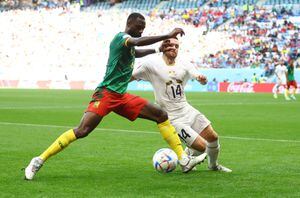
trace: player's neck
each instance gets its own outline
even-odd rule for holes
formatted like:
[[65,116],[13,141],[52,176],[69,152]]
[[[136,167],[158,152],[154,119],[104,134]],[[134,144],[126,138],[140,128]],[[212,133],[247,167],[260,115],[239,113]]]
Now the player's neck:
[[163,59],[168,66],[172,66],[175,65],[175,57],[174,59],[172,58],[166,57],[168,56],[163,55]]

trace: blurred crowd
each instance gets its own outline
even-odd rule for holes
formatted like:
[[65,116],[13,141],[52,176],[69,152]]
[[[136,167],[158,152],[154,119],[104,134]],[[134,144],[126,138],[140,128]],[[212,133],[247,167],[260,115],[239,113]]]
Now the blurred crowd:
[[[30,9],[5,11],[0,13],[0,58],[1,62],[0,73],[4,71],[14,79],[18,75],[29,78],[50,79],[54,76],[58,79],[64,78],[79,79],[89,78],[98,79],[102,77],[108,55],[109,44],[115,33],[124,30],[127,16],[131,11],[113,10],[92,12],[80,11],[80,4],[71,4],[66,10],[64,6],[59,8],[34,10]],[[206,68],[261,68],[265,70],[265,76],[273,75],[274,67],[278,64],[285,64],[288,58],[299,59],[300,50],[299,25],[292,21],[293,13],[289,10],[282,11],[267,9],[260,7],[254,7],[250,11],[237,7],[217,7],[205,6],[197,9],[160,11],[154,10],[146,14],[147,24],[144,35],[155,35],[168,33],[175,27],[182,27],[186,33],[185,37],[180,38],[180,55],[199,67]],[[40,77],[33,74],[32,69],[40,72]]]
[[229,19],[237,14],[238,9],[235,8],[237,7],[224,8],[226,7],[217,7],[203,6],[199,8],[180,10],[172,9],[168,10],[156,11],[158,10],[153,10],[150,14],[151,17],[160,17],[161,19],[165,19],[167,20],[171,18],[177,20],[182,21],[187,24],[191,24],[195,26],[196,27],[205,26],[207,30],[208,31],[217,27],[222,24]]
[[286,12],[279,15],[276,11],[262,8],[257,8],[250,12],[245,12],[223,27],[222,31],[231,32],[231,38],[238,44],[238,48],[234,49],[226,49],[213,54],[206,55],[201,64],[213,65],[214,67],[231,68],[240,68],[245,67],[265,69],[265,76],[268,77],[273,74],[276,66],[282,64],[287,65],[289,59],[299,60],[295,61],[296,67],[300,67],[299,61],[300,50],[299,52],[300,47],[299,26],[289,20],[291,13]]
[[[212,67],[231,68],[243,68],[241,67],[260,68],[265,69],[265,75],[269,76],[273,74],[275,66],[279,64],[287,64],[288,59],[299,59],[300,51],[299,52],[300,47],[299,26],[288,19],[292,16],[290,12],[285,12],[279,15],[276,11],[263,8],[257,8],[250,12],[244,12],[243,14],[236,17],[229,23],[223,26],[220,31],[230,32],[232,39],[238,44],[238,48],[234,49],[225,49],[216,53],[206,55],[201,64],[205,64],[212,65]],[[298,61],[296,66],[300,67]]]

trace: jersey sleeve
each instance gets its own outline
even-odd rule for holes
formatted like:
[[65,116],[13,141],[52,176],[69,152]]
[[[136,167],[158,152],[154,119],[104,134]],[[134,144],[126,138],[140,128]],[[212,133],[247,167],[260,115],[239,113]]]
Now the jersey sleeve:
[[140,64],[135,68],[134,68],[132,76],[136,79],[139,80],[150,81],[150,74],[149,76],[150,71],[148,70],[150,70],[148,62],[144,62]]
[[130,37],[131,39],[130,35],[126,34],[118,34],[115,39],[114,42],[114,44],[120,47],[126,46],[127,48],[127,42]]
[[186,62],[184,63],[186,70],[187,68],[187,70],[189,77],[190,78],[195,79],[200,75],[200,71],[192,64],[188,62]]

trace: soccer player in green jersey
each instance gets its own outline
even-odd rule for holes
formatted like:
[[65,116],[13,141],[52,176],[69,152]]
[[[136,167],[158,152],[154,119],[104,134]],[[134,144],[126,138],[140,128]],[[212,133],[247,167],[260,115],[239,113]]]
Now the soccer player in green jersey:
[[290,89],[293,85],[293,89],[292,92],[290,96],[291,99],[296,100],[295,94],[297,90],[297,82],[295,81],[294,72],[294,61],[295,60],[291,59],[288,61],[287,72],[287,92],[288,94]]
[[116,34],[110,44],[110,51],[105,76],[102,82],[99,84],[94,93],[91,101],[78,127],[69,130],[65,132],[54,141],[41,155],[33,158],[25,169],[25,179],[32,180],[35,175],[47,159],[61,151],[72,142],[78,139],[85,137],[96,128],[101,121],[103,117],[112,111],[132,121],[138,118],[148,119],[157,123],[160,133],[177,155],[183,172],[189,172],[193,167],[205,160],[206,154],[195,157],[190,157],[184,152],[180,141],[175,129],[170,123],[167,113],[158,106],[151,103],[141,97],[135,96],[126,92],[128,84],[131,78],[134,62],[136,57],[142,57],[156,52],[158,50],[150,49],[135,49],[135,46],[143,46],[150,45],[169,38],[174,38],[178,35],[183,35],[184,31],[180,28],[176,28],[168,34],[159,36],[141,37],[146,24],[145,19],[140,13],[131,13],[127,19],[125,31]]

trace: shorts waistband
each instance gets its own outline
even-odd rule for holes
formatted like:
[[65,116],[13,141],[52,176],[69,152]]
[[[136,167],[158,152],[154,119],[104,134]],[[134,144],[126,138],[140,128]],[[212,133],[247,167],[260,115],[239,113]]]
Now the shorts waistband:
[[119,97],[123,96],[125,93],[123,94],[118,93],[109,89],[105,87],[99,87],[101,88],[97,88],[96,91],[100,91],[104,90],[102,91],[107,92],[112,95]]

